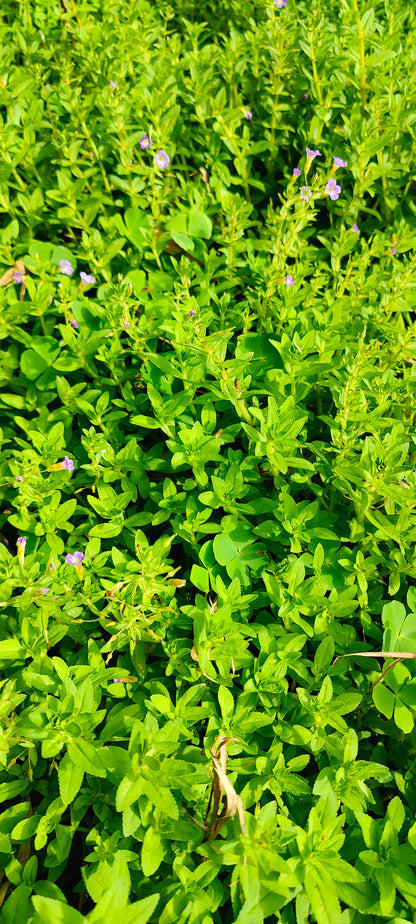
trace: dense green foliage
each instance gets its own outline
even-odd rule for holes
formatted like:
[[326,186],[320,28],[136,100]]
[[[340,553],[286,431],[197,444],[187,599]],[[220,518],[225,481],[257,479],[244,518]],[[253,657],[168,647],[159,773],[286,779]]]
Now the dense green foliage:
[[299,924],[361,924],[416,921],[416,474],[416,283],[414,181],[416,106],[416,13],[405,0],[317,0],[279,5],[271,0],[177,0],[171,5],[134,0],[4,0],[2,10],[0,221],[1,444],[0,597],[0,896],[2,924]]

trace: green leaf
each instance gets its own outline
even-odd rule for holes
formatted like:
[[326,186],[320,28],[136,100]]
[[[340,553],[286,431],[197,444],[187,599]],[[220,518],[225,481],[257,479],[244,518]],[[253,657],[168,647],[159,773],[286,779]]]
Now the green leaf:
[[84,924],[84,916],[78,911],[71,906],[55,899],[36,895],[32,897],[33,905],[43,924]]
[[71,741],[68,747],[68,755],[70,760],[82,770],[93,775],[104,778],[106,777],[106,770],[99,753],[90,742],[82,738]]
[[210,218],[195,207],[193,207],[189,215],[188,230],[191,237],[198,238],[210,238],[212,234],[212,222]]
[[165,852],[160,834],[154,827],[149,827],[146,832],[143,841],[141,855],[141,860],[143,875],[150,878],[158,869],[163,858]]
[[209,589],[209,575],[207,570],[198,565],[194,564],[191,569],[190,576],[190,580],[192,584],[204,593],[208,593]]
[[17,639],[13,638],[8,639],[3,639],[0,643],[0,660],[23,660],[28,656],[25,650]]
[[395,704],[395,697],[391,690],[387,688],[381,681],[374,686],[372,695],[374,703],[377,708],[385,717],[389,719],[392,717]]
[[67,752],[59,762],[58,771],[58,779],[60,796],[65,806],[70,805],[79,791],[81,787],[85,771],[78,764],[74,763],[69,754]]
[[342,924],[341,908],[337,896],[336,888],[334,880],[326,873],[322,864],[320,864],[318,869],[308,867],[305,873],[305,888],[315,916],[317,924]]

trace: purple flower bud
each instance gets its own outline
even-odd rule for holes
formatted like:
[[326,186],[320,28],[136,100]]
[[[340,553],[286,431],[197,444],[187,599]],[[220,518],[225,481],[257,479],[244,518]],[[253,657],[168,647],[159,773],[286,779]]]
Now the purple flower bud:
[[116,82],[112,80],[110,80],[109,84],[111,88],[115,89],[118,86]]
[[76,329],[76,331],[79,327],[78,321],[74,318],[71,318],[70,323],[71,328]]
[[295,167],[293,171],[293,175],[296,177],[299,177],[301,174],[301,170],[297,167]]
[[166,151],[160,148],[154,158],[155,165],[161,169],[165,169],[169,166],[170,162],[170,158]]
[[56,566],[54,562],[52,561],[49,566],[49,570],[51,571],[56,570]]
[[23,477],[19,475],[17,476],[16,476],[15,480],[18,482],[23,482]]
[[393,246],[390,251],[390,255],[392,255],[392,256],[396,255],[396,248],[397,247]]
[[73,566],[77,566],[85,560],[85,556],[83,552],[79,551],[76,551],[72,554],[67,554],[65,558],[65,562]]
[[86,285],[93,284],[96,282],[95,277],[86,273],[82,271],[81,273],[80,271],[80,278],[82,283]]
[[348,166],[348,162],[345,161],[338,157],[334,157],[334,163],[335,167],[346,167]]
[[50,590],[50,588],[41,588],[41,591],[42,595],[46,595]]
[[115,678],[113,681],[113,683],[123,683],[124,681],[124,679],[122,678]]
[[286,285],[291,286],[295,285],[294,284],[294,281],[293,276],[289,274],[289,275],[286,276],[284,281]]
[[250,110],[244,109],[243,108],[243,113],[247,121],[252,119],[252,113]]
[[287,6],[287,0],[274,0],[275,4],[278,9],[281,9]]
[[308,203],[310,201],[311,193],[311,192],[307,186],[303,186],[300,193],[300,197]]
[[192,317],[196,315],[196,311],[192,309],[188,312],[190,314],[188,315]]
[[15,284],[19,284],[23,283],[24,275],[23,273],[19,271],[15,271],[13,277],[13,278]]
[[329,198],[334,201],[338,199],[341,192],[341,188],[336,182],[335,178],[330,178],[327,183],[325,189],[326,193],[331,197]]
[[65,259],[60,261],[59,265],[61,273],[70,276],[74,273],[74,269],[70,261]]
[[308,147],[306,147],[306,154],[309,161],[311,162],[314,158],[318,156],[322,156],[320,151],[319,150],[319,149],[315,150],[311,149]]
[[354,233],[359,233],[359,228],[357,224],[355,222],[352,227],[352,231],[356,232]]
[[26,545],[27,539],[27,537],[18,537],[17,541],[17,545],[19,549],[20,548],[24,549]]
[[143,135],[139,140],[139,145],[143,151],[147,149],[152,145],[152,141],[151,140],[147,135]]
[[43,42],[45,40],[45,36],[43,32],[40,32],[40,37]]

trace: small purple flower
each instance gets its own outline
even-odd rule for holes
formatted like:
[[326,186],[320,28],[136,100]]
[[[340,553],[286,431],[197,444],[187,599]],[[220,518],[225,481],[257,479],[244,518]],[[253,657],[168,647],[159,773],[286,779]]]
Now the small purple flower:
[[300,193],[300,197],[308,203],[310,201],[311,193],[311,192],[307,186],[303,186]]
[[278,9],[281,9],[287,6],[287,0],[274,0],[275,4]]
[[348,162],[345,161],[338,157],[334,157],[334,163],[335,167],[344,167],[344,168],[348,166]]
[[192,317],[196,315],[196,311],[192,309],[188,312],[188,313],[190,317]]
[[65,259],[64,259],[59,262],[60,272],[63,274],[70,276],[74,273],[74,269],[70,261]]
[[79,327],[78,321],[74,318],[71,318],[70,323],[71,328],[76,329],[80,328]]
[[72,554],[67,554],[65,558],[65,562],[73,566],[76,566],[80,564],[85,560],[85,556],[83,552],[79,551],[76,551]]
[[40,32],[40,37],[43,42],[45,40],[45,36],[43,32]]
[[298,177],[301,175],[301,170],[297,167],[295,167],[293,171],[293,176]]
[[118,85],[117,84],[114,80],[110,80],[109,84],[111,88],[116,89]]
[[23,482],[23,477],[19,475],[17,476],[16,476],[15,480],[18,482]]
[[74,471],[74,463],[72,459],[71,459],[67,456],[65,456],[62,464],[62,468],[70,472]]
[[306,147],[306,153],[307,157],[310,162],[315,158],[318,156],[322,156],[320,151],[319,150],[319,149],[315,150],[311,149],[308,147]]
[[356,233],[359,233],[359,228],[357,224],[355,222],[352,227],[352,231]]
[[15,271],[13,277],[13,278],[15,284],[19,284],[23,283],[24,275],[23,273],[19,271]]
[[392,255],[392,256],[396,255],[396,248],[397,247],[393,246],[390,251],[390,255]]
[[250,121],[252,118],[252,113],[250,110],[244,109],[243,108],[243,113],[246,119],[246,120]]
[[147,135],[143,135],[139,140],[139,145],[143,151],[147,149],[152,145],[152,141],[151,140]]
[[93,284],[96,282],[95,277],[82,271],[81,273],[80,271],[80,278],[82,283],[86,285]]
[[46,595],[50,590],[50,588],[41,588],[41,591],[42,595]]
[[294,284],[294,280],[292,275],[290,274],[288,274],[285,278],[284,283],[289,286],[293,286]]
[[154,159],[156,165],[161,169],[165,169],[169,166],[170,162],[170,158],[166,151],[162,149],[159,149]]
[[25,556],[25,550],[27,539],[26,537],[19,537],[17,540],[17,555],[19,563],[23,568]]
[[127,318],[123,318],[122,320],[122,324],[125,329],[126,327],[126,329],[130,327],[130,324]]
[[338,199],[341,192],[341,188],[336,182],[335,178],[330,178],[327,183],[325,189],[326,193],[331,197],[329,198],[334,201]]
[[113,683],[123,683],[124,681],[124,679],[122,678],[115,678],[113,681]]
[[51,571],[56,570],[56,566],[54,562],[52,561],[49,566],[49,570]]

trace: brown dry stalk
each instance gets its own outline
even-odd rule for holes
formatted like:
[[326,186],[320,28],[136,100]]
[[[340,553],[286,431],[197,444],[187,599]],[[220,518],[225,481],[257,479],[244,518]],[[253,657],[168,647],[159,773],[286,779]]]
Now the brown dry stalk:
[[[226,745],[230,742],[239,740],[235,738],[220,736],[216,751],[210,750],[213,763],[213,779],[205,821],[206,833],[204,841],[214,840],[228,820],[238,813],[242,834],[246,834],[244,815],[244,808],[240,797],[235,790],[226,774],[226,762],[227,758]],[[225,802],[220,813],[221,803],[225,795]],[[208,823],[210,813],[211,811],[211,819]]]

